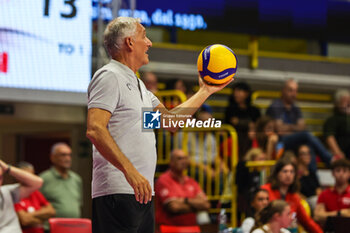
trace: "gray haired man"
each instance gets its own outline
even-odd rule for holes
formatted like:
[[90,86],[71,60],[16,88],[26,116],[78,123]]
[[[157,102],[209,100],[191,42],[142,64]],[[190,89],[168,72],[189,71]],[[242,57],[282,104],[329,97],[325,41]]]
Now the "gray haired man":
[[126,17],[118,17],[108,24],[104,34],[105,46],[112,60],[96,72],[88,87],[88,105],[87,136],[93,144],[93,176],[92,187],[93,209],[93,233],[114,232],[143,233],[154,232],[153,182],[156,163],[156,156],[155,137],[153,132],[142,132],[141,127],[142,108],[150,108],[163,114],[172,115],[176,114],[192,115],[211,94],[222,89],[232,80],[222,85],[212,86],[206,84],[199,79],[200,90],[187,101],[170,111],[147,89],[142,81],[137,78],[135,74],[141,66],[146,65],[149,61],[147,52],[153,43],[147,38],[145,29],[138,19]]

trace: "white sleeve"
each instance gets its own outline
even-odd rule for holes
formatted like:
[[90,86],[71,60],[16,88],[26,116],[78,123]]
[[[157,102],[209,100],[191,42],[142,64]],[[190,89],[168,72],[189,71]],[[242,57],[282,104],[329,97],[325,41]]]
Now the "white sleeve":
[[255,222],[254,218],[250,217],[249,217],[245,219],[242,224],[241,227],[243,233],[250,233],[250,232],[253,227],[255,223]]

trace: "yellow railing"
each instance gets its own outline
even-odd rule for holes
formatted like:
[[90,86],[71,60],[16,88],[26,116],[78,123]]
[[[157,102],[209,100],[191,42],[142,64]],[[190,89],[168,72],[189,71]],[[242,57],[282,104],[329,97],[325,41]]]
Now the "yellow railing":
[[162,90],[164,91],[159,91],[155,93],[155,94],[164,105],[167,108],[172,108],[186,101],[187,99],[186,95],[182,92],[178,90]]
[[[231,171],[234,175],[238,159],[238,154],[237,135],[235,129],[230,125],[221,125],[221,128],[185,128],[180,131],[173,134],[164,130],[157,131],[158,157],[157,164],[161,166],[168,165],[170,158],[171,149],[181,148],[189,154],[191,162],[189,170],[189,176],[196,179],[210,201],[220,201],[225,200],[229,202],[231,206],[225,210],[231,214],[231,225],[235,227],[237,223],[236,210],[236,192],[235,179],[231,180],[232,192],[229,196],[222,194],[223,187],[228,183],[227,174]],[[213,207],[208,211],[211,213],[219,213],[221,209]],[[208,138],[212,138],[210,141]]]
[[[188,152],[192,161],[189,172],[190,177],[197,178],[200,185],[207,195],[209,200],[214,201],[219,201],[226,200],[231,203],[231,207],[226,209],[227,213],[231,213],[231,225],[235,227],[237,224],[237,218],[236,213],[237,205],[236,201],[237,191],[234,178],[230,181],[233,188],[231,195],[224,195],[221,193],[224,185],[226,185],[228,172],[236,173],[236,167],[238,160],[238,140],[236,130],[230,125],[221,125],[221,128],[188,128],[182,129],[182,138],[177,137],[180,132],[174,133],[164,130],[156,130],[157,140],[157,166],[168,166],[170,159],[170,153],[173,148],[181,148]],[[169,108],[173,107],[186,101],[186,96],[180,91],[176,90],[158,91],[156,95],[165,106]],[[212,134],[214,139],[212,144],[209,143],[208,147],[204,149],[209,140],[205,140],[207,134]],[[205,151],[212,151],[215,146],[215,155],[213,160],[207,152],[205,158]],[[220,213],[220,208],[210,208],[209,213]],[[213,167],[213,173],[206,172],[206,164]],[[197,154],[198,158],[196,162],[196,148],[198,148]],[[156,178],[160,175],[157,171]]]
[[[297,98],[299,100],[305,101],[330,102],[332,101],[332,96],[328,94],[324,94],[304,93],[298,93]],[[274,91],[258,90],[260,91],[255,91],[252,95],[252,101],[254,102],[259,98],[277,98],[281,97],[281,92],[279,91]]]
[[[252,37],[254,38],[250,41],[247,49],[237,49],[233,48],[234,52],[238,55],[247,56],[251,56],[251,64],[250,62],[252,68],[258,68],[258,63],[257,59],[260,57],[264,57],[281,59],[285,59],[305,61],[324,62],[346,64],[350,64],[350,58],[336,57],[329,57],[316,55],[302,54],[298,54],[282,52],[276,52],[264,51],[258,50],[259,46],[257,38]],[[153,47],[160,48],[178,50],[195,51],[199,53],[203,48],[203,46],[191,45],[178,44],[166,43],[153,43]]]

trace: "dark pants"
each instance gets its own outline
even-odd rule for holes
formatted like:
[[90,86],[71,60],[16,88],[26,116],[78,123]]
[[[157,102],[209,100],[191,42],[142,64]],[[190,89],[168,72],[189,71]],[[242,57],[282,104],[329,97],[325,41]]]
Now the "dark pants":
[[137,202],[134,195],[128,194],[115,194],[99,197],[93,199],[92,216],[92,227],[93,233],[154,233],[155,229],[154,214],[154,204],[153,200],[146,204],[141,204]]

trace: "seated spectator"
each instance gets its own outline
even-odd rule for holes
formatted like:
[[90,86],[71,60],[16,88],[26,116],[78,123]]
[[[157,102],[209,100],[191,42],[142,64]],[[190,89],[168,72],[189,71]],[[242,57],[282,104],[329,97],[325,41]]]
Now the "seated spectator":
[[144,72],[141,77],[141,79],[145,85],[147,89],[153,93],[153,94],[157,92],[158,90],[158,85],[157,76],[152,72]]
[[251,211],[252,212],[247,215],[248,216],[243,222],[241,226],[242,233],[250,233],[252,228],[255,224],[255,218],[260,212],[263,209],[269,204],[269,198],[268,191],[263,189],[258,188],[252,195],[251,202]]
[[[20,202],[15,204],[15,209],[17,213],[20,223],[22,227],[23,233],[44,233],[43,222],[47,220],[55,215],[55,211],[52,206],[38,190],[36,190],[27,197],[20,200]],[[20,162],[17,166],[21,169],[32,174],[35,174],[33,165],[27,162]]]
[[[205,132],[190,132],[184,133],[183,131],[179,131],[177,135],[178,137],[178,148],[183,148],[183,140],[186,140],[188,142],[186,146],[190,155],[191,163],[195,165],[198,173],[199,170],[204,170],[205,176],[209,175],[213,177],[215,176],[215,165],[216,161],[221,163],[219,156],[217,156],[217,148],[216,139],[214,133],[209,131]],[[196,118],[201,121],[205,121],[211,118],[213,118],[212,114],[212,110],[210,106],[203,104],[196,114]],[[219,172],[224,168],[216,170]]]
[[250,148],[251,143],[247,134],[250,124],[254,124],[261,115],[260,110],[256,107],[251,104],[251,88],[247,83],[243,82],[235,83],[232,89],[233,93],[229,98],[229,105],[225,111],[225,123],[231,124],[236,130],[238,135],[239,145],[239,151],[240,159],[242,159],[245,154]]
[[[56,217],[73,218],[81,218],[81,208],[83,203],[82,196],[83,191],[82,186],[82,181],[80,176],[74,172],[70,170],[72,162],[72,156],[71,158],[72,150],[68,144],[60,142],[52,145],[50,157],[53,166],[49,169],[41,173],[40,176],[44,181],[41,191],[45,197],[53,206],[56,211]],[[50,229],[47,220],[44,225],[45,230]]]
[[188,89],[188,85],[184,80],[175,78],[173,79],[172,79],[167,82],[166,89],[169,90],[178,90],[184,93],[185,94],[186,94]]
[[[316,233],[323,232],[321,228],[314,222],[310,216],[308,216],[304,208],[301,203],[301,199],[298,193],[299,189],[299,185],[298,180],[296,174],[297,169],[295,164],[291,161],[283,158],[278,160],[273,170],[269,179],[269,183],[268,183],[260,187],[263,189],[266,189],[269,193],[269,197],[271,201],[276,200],[285,200],[290,206],[292,213],[296,213],[297,221],[302,225],[304,229],[311,233]],[[292,227],[296,228],[296,225]]]
[[171,167],[165,173],[160,176],[155,185],[156,201],[156,221],[157,225],[196,225],[196,212],[206,210],[211,206],[206,196],[196,181],[186,175],[185,172],[188,169],[189,163],[188,155],[183,151],[179,149],[172,150],[169,167]]
[[350,175],[350,162],[345,159],[341,159],[333,162],[331,166],[332,174],[335,179],[335,185],[333,188],[329,188],[323,191],[320,195],[318,199],[316,207],[314,212],[314,216],[317,221],[324,223],[328,217],[337,216],[350,217],[350,187],[349,183]]
[[272,160],[277,159],[278,155],[277,149],[277,145],[279,140],[279,138],[275,131],[274,127],[274,123],[273,119],[267,116],[264,116],[257,120],[256,125],[256,142],[253,143],[253,147],[257,147],[262,148],[262,149],[266,154],[268,160]]
[[303,118],[302,113],[300,109],[295,103],[298,90],[298,85],[296,81],[292,79],[288,79],[285,83],[282,94],[281,98],[274,100],[267,110],[266,114],[271,117],[275,120],[276,129],[285,150],[292,150],[296,148],[301,144],[306,144],[310,147],[312,156],[312,161],[310,164],[310,169],[314,171],[317,169],[316,162],[316,155],[320,156],[323,162],[329,165],[332,159],[332,155],[323,145],[318,138],[309,133],[306,129],[305,121]]
[[[192,95],[193,95],[193,92],[190,87],[189,83],[188,83],[181,79],[172,79],[167,82],[166,87],[167,90],[177,90],[185,94],[187,99]],[[172,97],[171,99],[167,98],[164,104],[165,106],[169,108],[173,108],[177,106],[182,103],[178,97]]]
[[324,130],[323,130],[326,141],[328,146],[334,155],[338,155],[339,157],[343,157],[350,158],[350,123],[349,125],[350,119],[350,91],[342,89],[337,91],[335,95],[335,102],[334,113],[331,117],[327,119],[324,125]]
[[275,200],[268,204],[265,208],[261,210],[257,216],[257,220],[255,223],[254,229],[251,233],[291,233],[284,228],[289,227],[293,220],[293,213],[291,212],[291,208],[287,202],[280,200]]
[[[7,164],[4,161],[0,160],[0,233],[20,233],[22,232],[20,224],[17,216],[15,211],[14,204],[19,202],[20,200],[29,196],[33,192],[37,190],[42,186],[43,182],[41,178],[37,176]],[[15,178],[20,184],[3,185],[3,178],[5,174],[8,174]]]
[[[261,161],[266,160],[266,154],[259,148],[255,148],[248,151],[243,161],[238,162],[236,170],[236,174],[237,194],[238,192],[237,201],[237,205],[238,211],[243,213],[247,213],[250,207],[249,198],[250,194],[259,188],[261,184],[261,175],[259,170],[255,169],[250,171],[248,167],[246,166],[246,162],[251,161]],[[233,189],[230,185],[228,189]],[[229,177],[229,183],[231,177]]]
[[297,152],[297,157],[298,177],[301,185],[300,192],[301,196],[308,202],[312,211],[315,208],[318,196],[321,192],[321,190],[318,178],[315,172],[309,169],[309,165],[311,161],[311,156],[309,147],[306,145],[300,145]]

